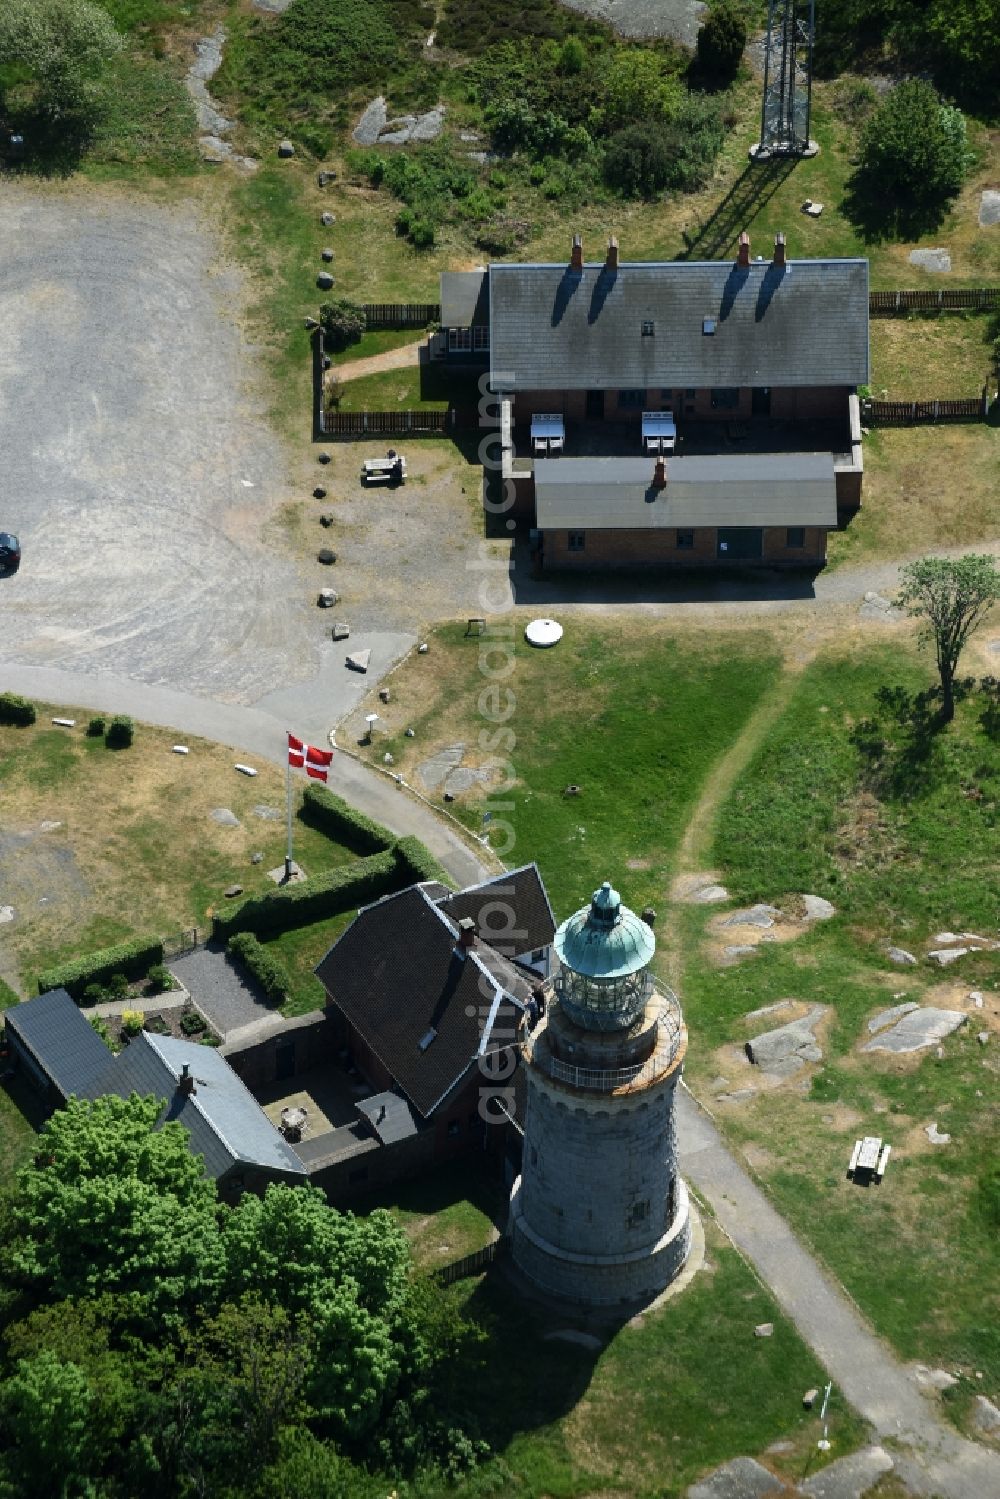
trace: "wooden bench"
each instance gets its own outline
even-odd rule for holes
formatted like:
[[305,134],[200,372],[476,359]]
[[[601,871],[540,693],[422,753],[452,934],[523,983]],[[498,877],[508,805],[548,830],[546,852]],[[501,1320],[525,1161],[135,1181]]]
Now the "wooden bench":
[[372,483],[384,481],[402,483],[406,477],[406,466],[405,459],[400,455],[393,454],[383,458],[367,459],[363,461],[362,477],[365,483]]

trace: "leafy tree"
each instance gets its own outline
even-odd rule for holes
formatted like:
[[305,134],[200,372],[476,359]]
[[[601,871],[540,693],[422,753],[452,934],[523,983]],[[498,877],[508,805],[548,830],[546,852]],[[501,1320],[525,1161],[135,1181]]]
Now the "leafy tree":
[[702,71],[711,78],[728,81],[735,77],[746,45],[747,37],[746,19],[743,9],[732,0],[720,0],[712,7],[697,35],[697,58]]
[[0,69],[14,65],[27,70],[34,83],[36,108],[53,120],[88,118],[96,112],[100,95],[100,79],[105,65],[121,51],[123,41],[106,11],[86,0],[5,0],[0,7]]
[[217,1229],[215,1184],[204,1178],[201,1160],[190,1152],[187,1131],[175,1122],[153,1129],[163,1104],[154,1099],[133,1097],[126,1101],[110,1095],[94,1101],[72,1099],[45,1124],[35,1162],[20,1172],[11,1201],[7,1270],[49,1299],[96,1296],[106,1289],[131,1298],[135,1314],[169,1318],[213,1294],[223,1272],[222,1248]]
[[66,1495],[71,1479],[79,1473],[89,1446],[93,1402],[85,1374],[75,1363],[62,1361],[49,1349],[19,1360],[14,1375],[3,1386],[0,1404],[15,1463],[23,1478],[35,1484],[35,1492],[56,1495]]
[[910,615],[926,620],[921,633],[923,640],[934,645],[942,695],[942,704],[939,721],[945,725],[955,717],[954,683],[959,657],[970,635],[1000,597],[1000,577],[993,556],[972,554],[956,559],[923,558],[904,567],[897,601]]
[[363,306],[344,299],[340,299],[332,302],[324,302],[320,307],[320,322],[331,348],[335,351],[341,351],[362,337],[367,327],[367,319]]
[[945,205],[960,190],[969,162],[964,117],[958,109],[943,103],[931,84],[921,79],[911,79],[892,90],[866,122],[862,130],[858,170],[851,185],[856,203],[876,205],[882,220],[902,233],[938,223]]
[[614,51],[604,66],[601,112],[605,129],[609,132],[616,132],[641,121],[670,119],[676,114],[684,95],[683,87],[678,78],[667,70],[661,56],[651,50],[619,48]]
[[604,174],[607,183],[627,197],[653,198],[664,189],[670,179],[671,165],[669,150],[665,142],[662,129],[651,122],[643,122],[620,132],[612,138],[605,153]]

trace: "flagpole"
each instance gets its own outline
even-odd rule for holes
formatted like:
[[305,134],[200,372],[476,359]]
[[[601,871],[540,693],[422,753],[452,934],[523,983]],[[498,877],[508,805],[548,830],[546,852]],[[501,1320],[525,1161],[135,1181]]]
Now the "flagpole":
[[293,862],[292,827],[292,808],[291,769],[290,758],[287,747],[287,734],[286,737],[286,796],[287,818],[287,849],[285,861],[285,870],[284,883],[291,883]]

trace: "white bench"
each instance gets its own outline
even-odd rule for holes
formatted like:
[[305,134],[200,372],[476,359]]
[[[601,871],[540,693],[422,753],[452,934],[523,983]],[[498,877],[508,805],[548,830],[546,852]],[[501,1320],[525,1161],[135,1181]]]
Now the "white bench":
[[371,483],[384,481],[397,482],[403,482],[406,477],[406,460],[400,455],[393,455],[382,458],[366,459],[363,463],[362,476],[364,483]]

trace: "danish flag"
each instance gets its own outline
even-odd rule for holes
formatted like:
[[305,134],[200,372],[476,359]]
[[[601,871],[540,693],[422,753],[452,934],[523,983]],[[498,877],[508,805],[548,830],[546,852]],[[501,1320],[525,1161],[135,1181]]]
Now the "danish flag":
[[325,783],[328,778],[328,768],[332,762],[333,754],[332,750],[323,750],[306,744],[289,732],[287,736],[288,742],[288,764],[294,768],[305,769],[308,776]]

